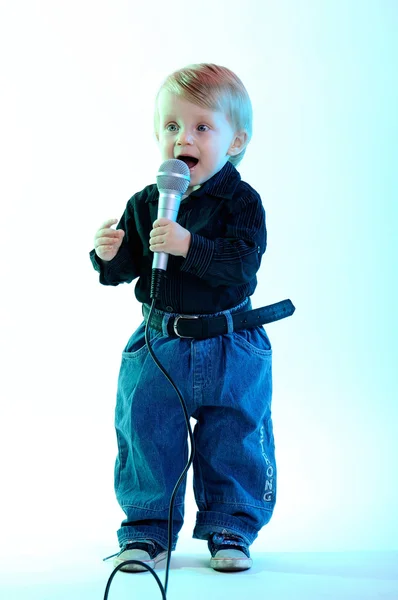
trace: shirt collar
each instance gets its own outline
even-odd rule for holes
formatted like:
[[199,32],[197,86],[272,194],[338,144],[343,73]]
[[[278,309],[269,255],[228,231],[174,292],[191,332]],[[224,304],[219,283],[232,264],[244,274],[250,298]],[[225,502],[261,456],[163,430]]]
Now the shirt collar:
[[[241,180],[241,177],[239,173],[229,160],[220,171],[215,174],[208,180],[202,184],[200,188],[192,192],[184,201],[188,201],[191,197],[200,197],[204,194],[214,196],[219,198],[232,199],[234,193]],[[153,193],[149,194],[145,202],[154,202],[158,201],[158,189],[155,183]]]

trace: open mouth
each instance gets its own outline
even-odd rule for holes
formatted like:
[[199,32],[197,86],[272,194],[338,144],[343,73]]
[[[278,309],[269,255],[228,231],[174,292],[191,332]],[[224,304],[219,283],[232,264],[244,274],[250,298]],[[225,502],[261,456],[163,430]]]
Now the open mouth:
[[196,165],[197,165],[198,161],[198,159],[190,156],[179,156],[178,159],[186,163],[190,170],[193,170]]

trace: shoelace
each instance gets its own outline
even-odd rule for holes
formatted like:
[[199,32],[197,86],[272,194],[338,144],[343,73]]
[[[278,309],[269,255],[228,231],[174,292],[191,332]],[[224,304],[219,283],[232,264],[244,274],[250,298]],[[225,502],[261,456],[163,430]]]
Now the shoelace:
[[213,543],[217,545],[222,544],[226,544],[243,546],[247,546],[247,545],[243,539],[238,536],[227,534],[222,534],[217,533],[213,534],[212,539]]
[[103,561],[105,561],[118,556],[122,554],[125,550],[134,549],[141,549],[147,551],[148,549],[148,545],[155,545],[149,540],[144,542],[132,541],[126,542],[122,547],[119,552],[118,552],[103,559]]
[[238,536],[230,534],[226,534],[214,533],[211,537],[211,543],[209,547],[214,546],[215,551],[222,550],[230,548],[235,548],[241,551],[249,557],[249,552],[248,547],[246,543],[243,539]]

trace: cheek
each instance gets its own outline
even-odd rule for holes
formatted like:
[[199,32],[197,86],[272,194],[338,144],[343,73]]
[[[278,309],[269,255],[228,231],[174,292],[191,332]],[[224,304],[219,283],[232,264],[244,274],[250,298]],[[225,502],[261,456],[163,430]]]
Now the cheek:
[[170,151],[170,144],[168,141],[164,140],[159,143],[159,148],[162,154],[164,155]]

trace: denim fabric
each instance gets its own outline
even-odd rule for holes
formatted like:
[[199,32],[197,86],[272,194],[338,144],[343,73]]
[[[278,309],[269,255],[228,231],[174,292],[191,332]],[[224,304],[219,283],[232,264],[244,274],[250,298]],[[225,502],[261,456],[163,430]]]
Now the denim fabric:
[[[196,450],[193,465],[194,493],[198,510],[192,538],[207,540],[212,532],[237,534],[249,545],[254,541],[262,527],[271,519],[276,499],[276,470],[271,412],[272,382],[272,351],[270,342],[263,326],[234,332],[203,340],[182,339],[166,336],[167,320],[176,313],[163,313],[163,333],[149,328],[149,336],[154,353],[180,390],[188,410],[188,415],[196,420],[194,435]],[[115,416],[118,451],[115,467],[115,489],[117,500],[127,517],[118,531],[119,544],[145,538],[154,540],[166,549],[168,541],[167,526],[170,499],[176,483],[188,460],[188,434],[179,398],[150,355],[145,343],[145,325],[144,321],[130,338],[123,353],[119,377]],[[178,490],[174,504],[172,549],[175,550],[184,515],[185,478]],[[231,313],[252,308],[248,297],[243,303],[229,310],[214,314],[224,314],[231,327]]]

